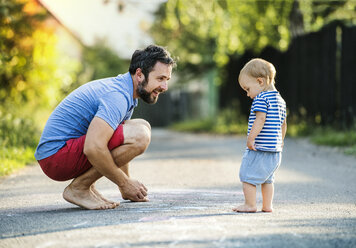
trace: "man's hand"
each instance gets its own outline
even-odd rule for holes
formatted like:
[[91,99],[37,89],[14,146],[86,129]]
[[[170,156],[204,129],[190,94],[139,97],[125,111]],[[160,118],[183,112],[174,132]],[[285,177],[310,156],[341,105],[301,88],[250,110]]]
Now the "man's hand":
[[120,191],[124,200],[130,200],[136,202],[144,202],[149,201],[147,197],[147,189],[143,184],[136,180],[132,179],[129,178],[127,182],[119,188]]

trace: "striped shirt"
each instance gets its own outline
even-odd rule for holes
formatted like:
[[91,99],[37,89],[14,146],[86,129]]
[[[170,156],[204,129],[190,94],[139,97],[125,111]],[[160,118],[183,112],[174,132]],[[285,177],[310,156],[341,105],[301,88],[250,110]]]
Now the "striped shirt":
[[249,118],[248,129],[248,136],[256,117],[256,112],[260,111],[266,113],[266,119],[263,128],[256,138],[255,141],[255,145],[256,149],[261,151],[278,152],[282,151],[282,146],[283,142],[282,137],[282,125],[286,117],[286,104],[284,100],[281,96],[278,91],[263,91],[255,97],[252,104]]

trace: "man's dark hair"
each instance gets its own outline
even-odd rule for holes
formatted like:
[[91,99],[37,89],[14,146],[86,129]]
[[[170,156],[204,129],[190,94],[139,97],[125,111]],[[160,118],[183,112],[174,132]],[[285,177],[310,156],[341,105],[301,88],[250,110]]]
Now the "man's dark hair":
[[149,46],[143,50],[136,50],[133,54],[131,60],[129,71],[131,75],[134,75],[137,69],[141,68],[142,72],[144,75],[146,80],[148,80],[148,75],[153,69],[153,68],[158,61],[165,64],[170,65],[173,67],[177,64],[176,63],[172,57],[171,59],[170,53],[164,48],[160,46],[155,45],[151,45]]

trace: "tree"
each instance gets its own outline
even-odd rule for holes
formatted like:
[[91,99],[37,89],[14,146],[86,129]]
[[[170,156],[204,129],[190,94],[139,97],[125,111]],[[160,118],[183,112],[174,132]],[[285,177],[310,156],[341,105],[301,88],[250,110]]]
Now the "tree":
[[[53,109],[62,97],[61,89],[64,85],[69,84],[76,80],[76,73],[79,69],[80,63],[65,56],[57,51],[57,37],[53,26],[47,25],[46,20],[49,16],[46,10],[40,6],[36,0],[0,0],[0,93],[0,145],[17,146],[35,145],[38,137],[36,131],[40,123],[46,118],[37,118],[46,116],[45,112]],[[26,133],[22,132],[26,129]]]
[[195,71],[205,70],[207,66],[214,66],[223,67],[228,61],[230,56],[236,54],[241,54],[246,50],[252,50],[259,51],[268,45],[270,45],[282,50],[288,47],[290,36],[288,30],[289,23],[288,18],[293,2],[292,0],[280,1],[274,1],[270,0],[262,1],[255,0],[245,1],[226,0],[220,1],[176,0],[170,0],[157,12],[157,19],[152,30],[154,38],[160,43],[167,45],[172,52],[179,55],[183,68],[191,68]]
[[57,38],[54,27],[46,24],[46,20],[49,16],[46,10],[39,5],[35,0],[0,0],[0,46],[1,50],[0,59],[0,106],[6,108],[6,105],[11,105],[19,110],[24,109],[28,113],[27,107],[31,105],[33,110],[39,107],[49,108],[53,108],[61,97],[61,87],[66,84],[70,84],[76,80],[75,73],[79,68],[79,63],[58,52],[57,47]]
[[21,92],[25,87],[26,81],[25,72],[31,69],[33,42],[32,35],[35,29],[36,24],[36,20],[40,18],[40,15],[30,15],[23,11],[26,3],[22,1],[14,1],[0,0],[0,27],[1,25],[0,38],[0,103],[3,103],[11,94],[12,89],[17,89]]
[[77,73],[77,81],[63,87],[62,90],[65,96],[81,85],[90,81],[102,78],[116,76],[119,74],[127,72],[129,67],[129,62],[121,58],[110,48],[106,45],[105,40],[99,40],[92,46],[84,46],[82,50],[81,66],[81,70]]
[[309,32],[317,31],[327,24],[336,20],[340,21],[347,25],[356,25],[356,0],[329,0],[325,1],[317,0],[295,0],[299,3],[301,12],[302,12],[304,20],[305,31],[308,33]]
[[[266,47],[270,46],[282,51],[287,49],[293,35],[299,35],[306,32],[316,31],[326,24],[336,19],[355,25],[356,1],[352,0],[327,1],[313,0],[287,0],[283,1],[267,0],[218,0],[212,1],[190,0],[168,0],[157,13],[156,21],[152,29],[153,36],[158,43],[169,47],[173,54],[177,54],[180,60],[179,67],[181,71],[185,72],[201,73],[212,67],[223,68],[232,56],[240,56],[247,50],[257,53]],[[294,33],[290,31],[298,30]]]

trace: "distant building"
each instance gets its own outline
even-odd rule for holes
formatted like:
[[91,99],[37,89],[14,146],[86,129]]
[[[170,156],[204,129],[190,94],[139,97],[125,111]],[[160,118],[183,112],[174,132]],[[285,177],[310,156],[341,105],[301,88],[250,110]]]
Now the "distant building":
[[154,13],[157,9],[162,1],[160,0],[141,1],[129,0],[38,0],[62,25],[68,28],[72,34],[79,38],[82,43],[88,46],[92,46],[97,42],[105,42],[105,45],[116,51],[118,56],[125,59],[130,59],[133,52],[138,48],[142,48],[154,42],[151,37],[147,32],[154,20]]

